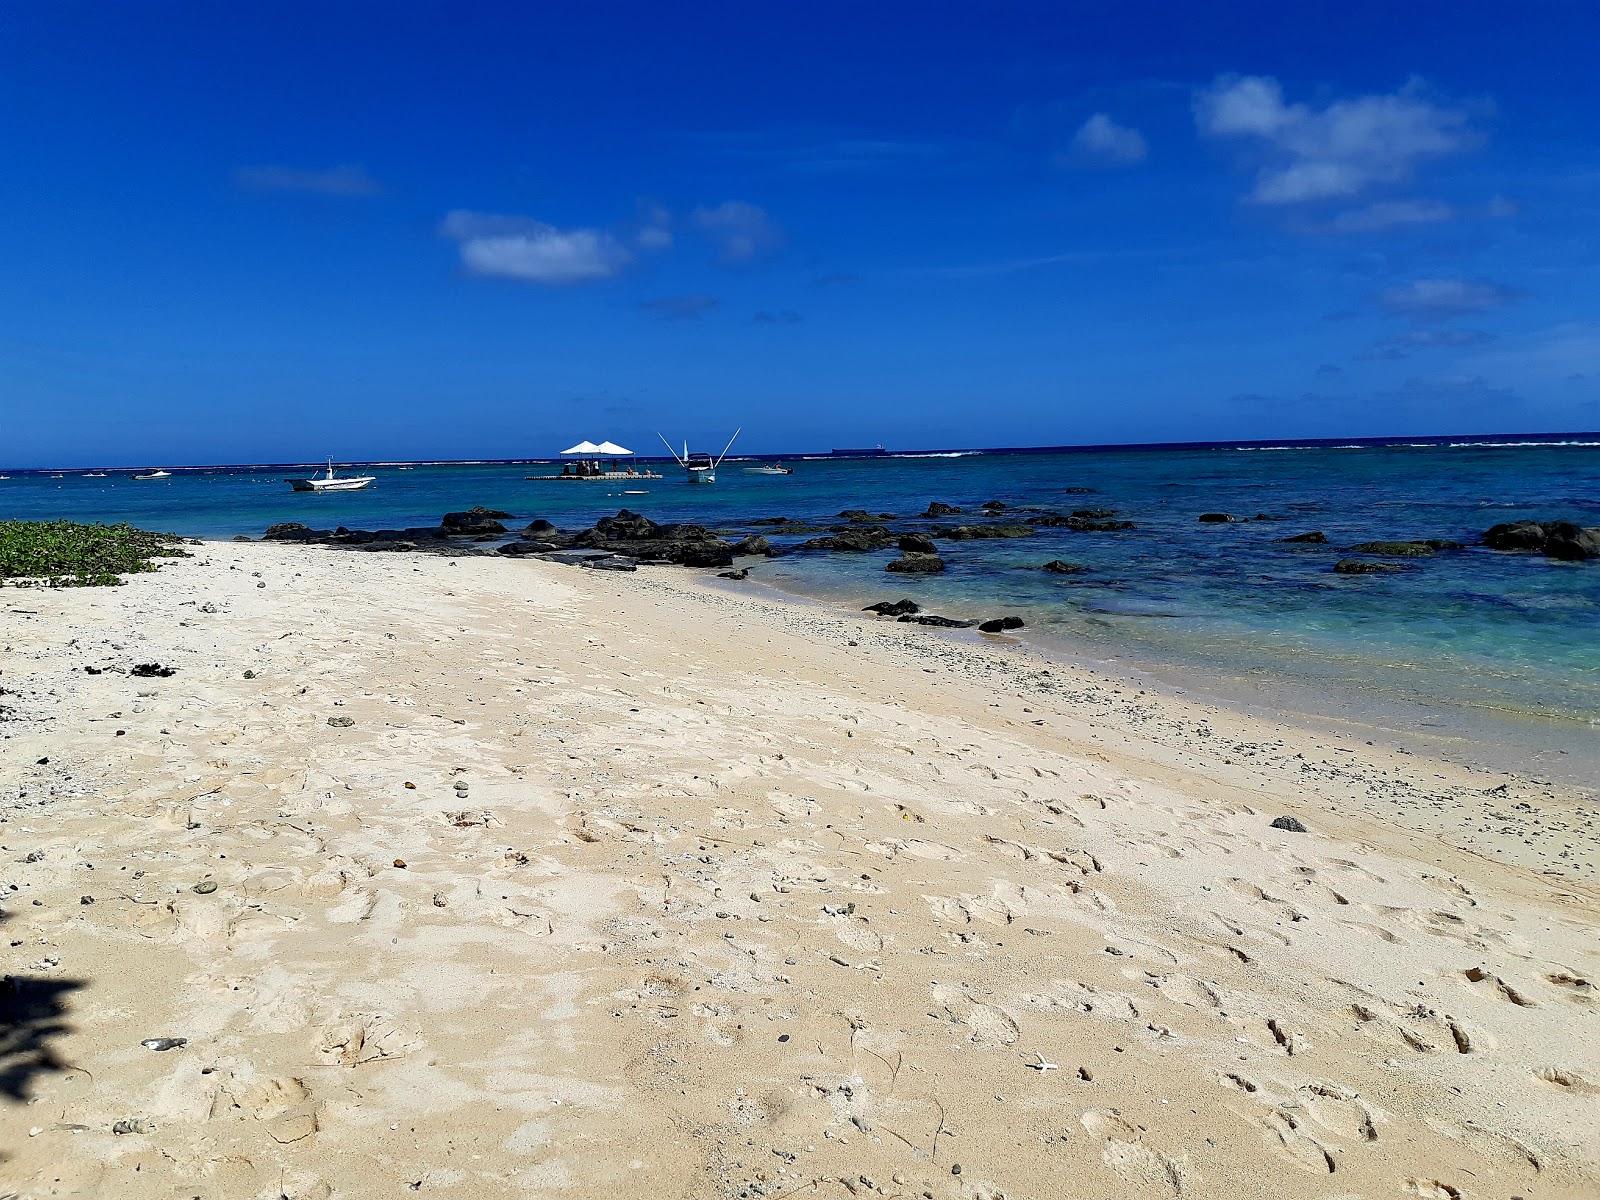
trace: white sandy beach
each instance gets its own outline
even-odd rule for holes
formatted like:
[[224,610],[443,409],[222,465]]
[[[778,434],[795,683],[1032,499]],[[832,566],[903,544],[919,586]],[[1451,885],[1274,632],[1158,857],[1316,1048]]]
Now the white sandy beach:
[[[1294,731],[1050,663],[1020,647],[712,590],[676,568],[616,576],[539,562],[214,544],[115,589],[0,591],[0,851],[6,984],[0,1084],[0,1195],[138,1198],[649,1197],[1591,1197],[1600,1192],[1600,831],[1578,798],[1557,788]],[[168,678],[127,675],[140,662],[176,667]]]

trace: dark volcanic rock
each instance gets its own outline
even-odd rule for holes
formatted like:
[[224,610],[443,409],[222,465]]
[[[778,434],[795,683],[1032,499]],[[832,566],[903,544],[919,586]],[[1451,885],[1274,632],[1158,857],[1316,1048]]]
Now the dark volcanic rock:
[[1134,528],[1134,522],[1126,520],[1096,520],[1054,513],[1048,513],[1040,516],[1028,518],[1028,524],[1041,527],[1060,527],[1082,532],[1104,532],[1125,530]]
[[862,611],[869,611],[885,616],[899,616],[905,614],[913,614],[920,611],[920,607],[907,597],[897,601],[889,602],[879,602],[865,607]]
[[254,540],[249,535],[236,535],[231,539],[235,542],[250,542]]
[[1078,509],[1073,511],[1071,515],[1075,518],[1096,520],[1109,518],[1117,516],[1117,510],[1103,509]]
[[1544,552],[1549,557],[1567,561],[1577,561],[1600,558],[1600,528],[1579,526],[1571,522],[1547,522],[1545,526],[1547,536]]
[[1570,521],[1519,521],[1492,526],[1484,535],[1484,543],[1494,550],[1541,552],[1550,557],[1566,561],[1578,561],[1600,558],[1600,528],[1580,526]]
[[1269,824],[1272,828],[1285,831],[1301,833],[1309,832],[1306,826],[1296,818],[1289,816],[1281,816],[1275,819]]
[[856,509],[849,509],[841,512],[837,515],[854,523],[869,523],[881,521],[891,521],[897,519],[894,513],[881,513],[874,515],[864,510]]
[[1282,543],[1326,544],[1328,540],[1325,534],[1320,531],[1312,531],[1305,533],[1276,540]]
[[718,573],[718,577],[734,580],[742,580],[748,577],[749,572],[748,567],[733,571],[724,571]]
[[441,522],[442,527],[455,534],[506,533],[506,528],[501,522],[501,518],[509,518],[510,514],[497,510],[488,509],[482,506],[477,506],[468,511],[446,513]]
[[1397,571],[1401,569],[1397,564],[1374,562],[1351,559],[1344,559],[1337,562],[1332,569],[1337,573],[1353,575],[1383,573]]
[[977,626],[981,633],[998,633],[1024,627],[1024,622],[1021,618],[1014,616],[1007,616],[982,622]]
[[548,543],[525,541],[520,541],[501,544],[496,547],[496,553],[507,556],[519,556],[538,553],[556,549],[554,543]]
[[748,535],[733,544],[733,552],[737,555],[751,555],[770,556],[774,553],[771,544],[766,537],[759,535]]
[[899,622],[946,628],[971,628],[979,623],[973,620],[958,620],[931,614],[902,614],[898,619]]
[[543,519],[537,519],[532,522],[521,531],[521,536],[528,539],[543,541],[553,540],[559,533],[558,529],[553,523]]
[[1067,575],[1086,573],[1092,569],[1085,566],[1060,560],[1053,560],[1042,565],[1041,570],[1051,573]]
[[304,524],[296,522],[284,522],[272,525],[263,533],[263,540],[289,540],[302,541],[321,536],[326,536],[327,531],[314,531]]
[[1081,486],[1066,487],[1062,490],[1066,494],[1092,494],[1097,492],[1096,488]]
[[922,517],[930,519],[952,514],[958,514],[962,512],[961,508],[941,502],[931,502]]
[[913,534],[907,534],[899,537],[898,548],[903,552],[930,554],[937,553],[937,548],[933,541],[921,535]]
[[1497,524],[1483,534],[1484,543],[1492,549],[1504,551],[1529,551],[1542,552],[1546,539],[1543,523],[1529,520]]
[[632,572],[637,570],[637,565],[634,559],[624,555],[610,555],[586,559],[580,565],[587,569],[598,570]]
[[1031,536],[1036,531],[1028,525],[962,525],[964,526],[936,528],[932,532],[933,537],[957,541]]
[[921,553],[907,552],[900,558],[887,563],[885,569],[892,572],[917,574],[926,573],[937,573],[945,571],[945,563],[937,553]]
[[1376,541],[1359,544],[1350,547],[1351,552],[1373,554],[1391,557],[1424,557],[1436,553],[1435,548],[1426,542],[1416,541]]
[[1198,516],[1198,521],[1202,523],[1237,523],[1240,519],[1229,514],[1223,513],[1205,513]]
[[1004,503],[996,500],[991,500],[982,503],[981,507],[986,511],[995,512],[1003,510],[1007,507]]
[[896,539],[887,529],[876,525],[864,525],[857,527],[844,527],[838,532],[829,536],[810,539],[802,544],[802,549],[824,549],[836,551],[865,552],[885,549],[892,545]]
[[787,525],[793,523],[789,517],[779,516],[781,517],[764,518],[751,521],[750,524],[756,526],[778,526]]

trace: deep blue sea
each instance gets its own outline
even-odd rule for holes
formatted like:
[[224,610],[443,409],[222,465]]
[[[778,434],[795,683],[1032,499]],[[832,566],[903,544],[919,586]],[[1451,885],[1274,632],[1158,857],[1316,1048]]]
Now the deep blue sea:
[[[1028,639],[1074,657],[1143,667],[1271,709],[1278,702],[1302,711],[1364,704],[1394,727],[1414,723],[1526,746],[1534,764],[1565,752],[1590,762],[1600,753],[1600,562],[1573,565],[1472,546],[1493,523],[1526,517],[1600,525],[1600,437],[1546,443],[1156,449],[792,459],[793,476],[748,474],[753,461],[728,459],[712,487],[690,487],[668,463],[664,479],[632,484],[527,482],[550,467],[523,464],[375,465],[376,483],[367,491],[323,495],[292,492],[283,467],[178,469],[168,480],[135,482],[124,469],[93,479],[82,472],[12,472],[0,484],[0,517],[119,521],[206,538],[256,535],[279,520],[367,528],[436,524],[443,512],[479,504],[576,528],[625,506],[655,519],[733,528],[755,517],[785,516],[825,526],[850,507],[911,517],[936,500],[962,507],[970,521],[984,501],[1057,510],[1112,508],[1136,528],[1107,534],[1044,527],[1028,538],[942,543],[947,573],[905,578],[882,570],[894,554],[804,553],[757,564],[751,577],[785,590],[856,606],[904,595],[951,616],[1022,615]],[[1341,576],[1330,569],[1354,542],[1441,537],[1468,543],[1385,575]],[[1084,564],[1087,574],[1060,577],[1037,569],[1051,558]],[[1328,545],[1286,545],[1277,539],[1311,530],[1326,532]],[[1205,511],[1271,519],[1202,525]]]

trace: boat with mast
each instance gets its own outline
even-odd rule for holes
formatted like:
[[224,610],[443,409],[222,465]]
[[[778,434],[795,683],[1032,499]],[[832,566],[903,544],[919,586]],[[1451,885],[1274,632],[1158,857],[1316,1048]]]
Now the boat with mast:
[[296,479],[287,479],[294,491],[325,492],[362,490],[374,482],[375,476],[336,476],[330,456],[327,462],[327,471],[325,475]]
[[687,472],[687,482],[691,484],[713,484],[716,480],[715,471],[730,450],[733,443],[742,431],[741,426],[729,440],[722,453],[713,460],[709,454],[700,452],[690,453],[686,440],[681,456],[658,431],[658,436],[677,462]]
[[171,477],[171,472],[160,469],[152,469],[145,471],[136,473],[131,476],[132,480],[151,480],[167,478]]

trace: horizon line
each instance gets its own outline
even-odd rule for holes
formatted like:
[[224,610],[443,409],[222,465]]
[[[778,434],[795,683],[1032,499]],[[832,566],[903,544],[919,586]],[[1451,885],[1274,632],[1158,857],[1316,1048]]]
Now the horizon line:
[[[1600,431],[1566,431],[1558,432],[1512,433],[1505,432],[1293,438],[1237,439],[1014,446],[888,449],[884,447],[753,453],[730,456],[728,461],[797,459],[814,461],[864,458],[1085,453],[1100,452],[1148,452],[1208,450],[1422,447],[1461,443],[1465,445],[1600,444]],[[150,464],[87,464],[34,467],[14,466],[0,467],[0,472],[35,474],[58,472],[169,470],[182,471],[237,469],[256,471],[284,470],[321,464],[326,458],[314,462]],[[350,467],[451,466],[477,465],[494,466],[571,462],[574,458],[558,454],[549,456],[502,458],[339,460],[338,465]],[[653,454],[601,455],[601,459],[629,458],[645,462],[674,462],[669,456]]]

